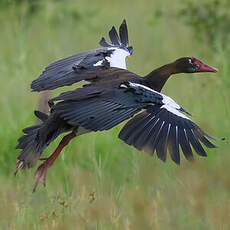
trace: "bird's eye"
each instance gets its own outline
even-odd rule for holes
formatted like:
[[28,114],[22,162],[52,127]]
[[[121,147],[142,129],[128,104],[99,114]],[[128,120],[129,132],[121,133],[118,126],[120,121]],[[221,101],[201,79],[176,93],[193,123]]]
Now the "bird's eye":
[[196,64],[195,66],[197,70],[200,69],[200,66]]

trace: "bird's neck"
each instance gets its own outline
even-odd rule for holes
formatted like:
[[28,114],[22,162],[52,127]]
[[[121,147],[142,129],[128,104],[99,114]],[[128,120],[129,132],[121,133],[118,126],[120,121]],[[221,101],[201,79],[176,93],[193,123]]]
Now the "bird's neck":
[[179,73],[179,72],[176,67],[175,63],[169,63],[171,64],[167,64],[154,70],[146,76],[145,75],[144,80],[148,86],[157,91],[160,92],[166,82],[171,75],[174,74]]

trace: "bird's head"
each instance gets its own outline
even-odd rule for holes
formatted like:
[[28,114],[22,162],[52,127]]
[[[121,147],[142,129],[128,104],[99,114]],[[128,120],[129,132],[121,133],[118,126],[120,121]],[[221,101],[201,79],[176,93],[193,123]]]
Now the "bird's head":
[[199,60],[193,57],[185,57],[178,59],[175,61],[176,67],[178,71],[178,72],[185,73],[189,73],[206,72],[217,72],[218,70],[216,68],[209,66],[205,64]]

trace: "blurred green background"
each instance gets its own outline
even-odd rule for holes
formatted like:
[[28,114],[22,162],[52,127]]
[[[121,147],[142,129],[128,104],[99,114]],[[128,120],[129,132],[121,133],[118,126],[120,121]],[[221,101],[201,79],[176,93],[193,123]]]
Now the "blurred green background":
[[[230,157],[229,152],[230,122],[230,4],[228,0],[211,1],[156,0],[132,1],[120,0],[112,1],[70,0],[66,1],[50,0],[0,0],[0,122],[0,140],[1,144],[0,165],[0,229],[56,229],[165,229],[209,229],[230,229]],[[106,36],[112,25],[118,27],[124,18],[128,21],[130,44],[134,46],[134,54],[127,64],[130,71],[143,75],[162,65],[184,56],[193,56],[220,70],[217,74],[183,74],[171,77],[162,91],[192,113],[195,122],[211,135],[226,138],[226,140],[217,142],[218,149],[208,150],[208,158],[196,157],[193,163],[182,160],[180,167],[169,160],[165,163],[125,144],[117,138],[121,125],[107,132],[89,134],[74,139],[49,171],[47,178],[47,188],[39,186],[35,194],[31,194],[35,169],[22,171],[14,178],[13,173],[19,152],[15,148],[22,129],[35,123],[33,112],[38,106],[39,94],[30,92],[30,83],[41,73],[45,66],[58,59],[83,51],[96,48],[101,37]],[[49,155],[58,144],[60,138],[49,146],[44,155]],[[55,95],[70,88],[66,87],[53,93]]]

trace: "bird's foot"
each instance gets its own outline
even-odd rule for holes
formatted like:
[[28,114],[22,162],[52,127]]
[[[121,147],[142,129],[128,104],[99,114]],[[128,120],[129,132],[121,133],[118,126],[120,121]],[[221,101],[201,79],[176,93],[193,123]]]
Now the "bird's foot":
[[35,192],[36,188],[39,183],[43,184],[45,187],[46,183],[46,176],[48,168],[54,163],[56,159],[59,155],[64,147],[68,144],[70,140],[76,136],[77,135],[73,132],[72,132],[63,137],[63,138],[56,149],[53,153],[52,155],[51,155],[47,158],[40,158],[40,160],[45,160],[38,168],[35,174],[35,181],[33,189],[33,192]]
[[38,184],[40,183],[44,185],[45,187],[46,183],[46,176],[48,169],[50,165],[48,159],[38,167],[35,173],[35,180],[33,190],[33,192],[35,192]]
[[15,177],[19,169],[23,168],[24,166],[24,161],[21,160],[17,160],[17,163],[16,168],[14,172]]

